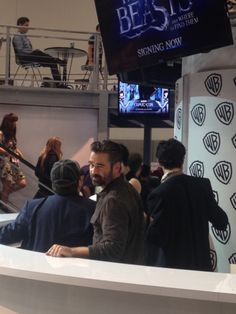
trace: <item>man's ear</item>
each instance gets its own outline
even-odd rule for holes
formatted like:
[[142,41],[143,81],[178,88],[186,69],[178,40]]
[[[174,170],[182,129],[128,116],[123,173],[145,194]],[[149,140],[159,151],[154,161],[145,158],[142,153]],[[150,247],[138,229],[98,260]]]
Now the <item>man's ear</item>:
[[114,163],[113,168],[113,172],[114,170],[116,174],[120,174],[122,171],[122,164],[119,160],[118,162]]

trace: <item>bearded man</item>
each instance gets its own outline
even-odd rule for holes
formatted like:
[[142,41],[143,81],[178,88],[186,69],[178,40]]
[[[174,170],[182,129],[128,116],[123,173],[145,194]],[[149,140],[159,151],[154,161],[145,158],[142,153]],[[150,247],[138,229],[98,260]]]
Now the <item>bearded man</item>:
[[95,186],[101,186],[102,190],[98,195],[96,208],[91,220],[94,229],[93,244],[87,247],[76,247],[72,248],[58,245],[54,245],[48,250],[47,255],[52,256],[57,256],[76,257],[115,262],[134,264],[143,264],[144,221],[143,208],[141,198],[137,192],[125,178],[122,173],[123,150],[120,144],[107,140],[102,142],[94,142],[91,146],[91,152],[89,162],[91,179]]

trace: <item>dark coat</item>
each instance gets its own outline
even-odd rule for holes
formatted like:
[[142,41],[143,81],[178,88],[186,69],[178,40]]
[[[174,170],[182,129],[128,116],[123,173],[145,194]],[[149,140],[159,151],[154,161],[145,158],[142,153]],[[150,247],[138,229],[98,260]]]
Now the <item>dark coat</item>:
[[93,246],[89,246],[89,254],[90,258],[100,260],[114,262],[134,264],[143,264],[144,225],[143,207],[142,202],[138,193],[127,181],[123,176],[120,176],[106,186],[103,191],[98,194],[98,199],[95,212],[91,220],[94,228]]
[[209,235],[209,229],[208,222],[211,222],[216,229],[223,230],[227,229],[228,219],[226,213],[220,208],[215,200],[209,179],[192,177],[184,174],[170,177],[151,193],[148,200],[148,205],[151,216],[153,220],[148,229],[147,234],[147,242],[149,246],[148,259],[148,263],[152,265],[156,263],[152,260],[154,251],[162,253],[162,266],[176,268],[198,270],[212,270],[210,258]]
[[74,196],[61,196],[56,194],[47,198],[36,199],[28,201],[20,212],[15,221],[7,225],[0,228],[0,244],[9,244],[22,242],[21,247],[25,249],[42,252],[46,252],[53,244],[59,244],[69,246],[86,246],[92,243],[92,225],[90,224],[90,220],[93,214],[95,207],[95,202],[84,198],[78,195]]
[[[44,185],[50,189],[52,189],[52,185],[50,176],[51,170],[54,164],[54,163],[58,161],[58,158],[56,154],[52,151],[50,152],[49,152],[44,161],[43,166],[42,168],[41,163],[41,157],[38,158],[37,164],[35,170],[35,174],[38,178],[39,180],[39,189],[34,197],[35,198],[39,198],[44,197],[48,195],[52,195],[55,194],[43,186]],[[40,184],[41,182],[43,185]]]

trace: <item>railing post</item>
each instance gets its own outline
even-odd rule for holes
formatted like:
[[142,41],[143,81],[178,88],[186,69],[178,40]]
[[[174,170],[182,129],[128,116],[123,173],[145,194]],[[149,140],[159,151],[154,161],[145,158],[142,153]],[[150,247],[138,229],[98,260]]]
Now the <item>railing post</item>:
[[94,48],[93,55],[94,65],[92,74],[91,85],[91,89],[93,90],[97,90],[99,86],[99,46],[101,38],[99,34],[94,34]]
[[108,73],[107,64],[105,60],[103,75],[103,90],[106,90],[108,87]]
[[6,28],[6,52],[5,69],[5,85],[7,85],[9,84],[10,76],[10,54],[11,48],[10,50],[11,41],[10,32],[10,28],[8,25]]

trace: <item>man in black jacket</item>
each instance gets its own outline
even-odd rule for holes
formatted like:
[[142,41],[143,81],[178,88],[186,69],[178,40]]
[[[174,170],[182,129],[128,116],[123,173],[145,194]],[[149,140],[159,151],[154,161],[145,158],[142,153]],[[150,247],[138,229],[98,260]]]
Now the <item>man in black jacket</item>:
[[91,244],[92,240],[93,230],[90,221],[95,208],[95,202],[84,198],[79,195],[79,189],[81,185],[81,172],[78,163],[70,160],[62,160],[54,163],[51,174],[52,187],[56,194],[45,198],[35,199],[27,201],[14,222],[0,228],[0,244],[9,244],[21,242],[21,247],[25,249],[42,252],[45,252],[55,243],[72,246],[87,245]]
[[164,172],[162,177],[160,186],[153,190],[148,199],[148,206],[151,217],[151,222],[147,232],[148,254],[147,261],[148,265],[195,270],[212,271],[210,256],[209,237],[209,229],[208,222],[211,222],[216,229],[221,230],[226,230],[228,222],[227,214],[220,208],[215,200],[209,179],[188,176],[182,173],[182,168],[185,155],[185,148],[183,144],[173,138],[166,141],[161,141],[157,147],[156,157]]

